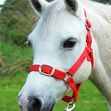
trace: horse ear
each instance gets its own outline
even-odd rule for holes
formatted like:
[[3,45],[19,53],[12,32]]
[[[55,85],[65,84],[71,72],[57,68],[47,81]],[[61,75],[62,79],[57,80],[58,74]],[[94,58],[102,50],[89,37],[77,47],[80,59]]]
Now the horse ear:
[[78,4],[77,0],[65,0],[66,5],[69,10],[74,13],[75,12],[76,12],[78,8]]
[[35,12],[40,15],[40,14],[44,8],[48,5],[48,2],[44,0],[30,0],[32,6]]

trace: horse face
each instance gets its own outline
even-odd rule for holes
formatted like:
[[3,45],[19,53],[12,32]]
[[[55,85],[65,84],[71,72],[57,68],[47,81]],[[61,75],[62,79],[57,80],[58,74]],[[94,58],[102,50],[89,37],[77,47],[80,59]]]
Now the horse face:
[[[43,3],[39,3],[38,5],[40,9],[39,10],[36,6],[38,2],[34,2],[34,0],[31,2],[38,11],[40,16],[40,18],[37,25],[30,35],[29,34],[28,40],[31,43],[33,51],[33,55],[34,61],[33,59],[33,64],[44,64],[49,65],[55,68],[63,71],[67,71],[76,61],[79,58],[83,51],[85,47],[86,41],[86,30],[84,22],[83,13],[83,8],[80,8],[79,3],[78,4],[75,0],[71,2],[73,2],[75,8],[71,9],[71,13],[69,9],[70,5],[67,0],[65,4],[63,0],[55,2],[53,2],[49,4],[45,2]],[[62,98],[67,91],[68,90],[68,86],[67,85],[64,81],[56,79],[55,78],[43,75],[41,73],[35,72],[31,72],[28,76],[27,80],[24,86],[19,94],[19,105],[21,106],[21,110],[26,111],[51,111],[55,102],[55,101]],[[87,79],[90,73],[91,69],[91,67],[90,62],[85,61],[74,77],[75,82],[78,83],[82,82]]]

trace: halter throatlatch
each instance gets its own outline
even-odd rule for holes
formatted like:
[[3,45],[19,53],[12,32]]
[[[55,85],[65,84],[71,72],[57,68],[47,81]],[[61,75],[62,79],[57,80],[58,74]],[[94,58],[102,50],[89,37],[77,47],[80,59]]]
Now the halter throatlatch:
[[71,97],[65,95],[63,98],[64,101],[69,103],[70,102],[74,101],[72,100],[77,101],[78,97],[78,94],[80,90],[80,85],[82,84],[76,84],[73,79],[73,77],[76,73],[85,60],[87,59],[87,61],[91,62],[92,67],[93,69],[94,63],[94,59],[93,50],[91,46],[92,44],[92,37],[90,29],[91,28],[91,24],[87,17],[86,12],[84,9],[84,13],[86,20],[86,24],[85,24],[87,32],[86,41],[86,46],[83,52],[79,58],[72,66],[67,72],[62,71],[54,68],[48,65],[38,65],[40,64],[32,65],[30,68],[30,72],[35,71],[47,76],[51,76],[64,81],[70,86],[73,91],[73,93]]

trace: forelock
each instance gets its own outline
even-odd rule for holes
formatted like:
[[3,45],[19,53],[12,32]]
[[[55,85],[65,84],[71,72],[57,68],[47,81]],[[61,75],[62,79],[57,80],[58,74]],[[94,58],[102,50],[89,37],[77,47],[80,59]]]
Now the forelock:
[[56,21],[61,13],[63,13],[66,9],[65,4],[64,2],[63,4],[64,0],[57,0],[53,2],[52,2],[50,6],[49,7],[48,6],[46,10],[45,8],[45,10],[41,16],[42,20],[41,28],[44,28],[46,31],[46,28],[49,28],[45,26],[48,26],[52,23],[56,22]]

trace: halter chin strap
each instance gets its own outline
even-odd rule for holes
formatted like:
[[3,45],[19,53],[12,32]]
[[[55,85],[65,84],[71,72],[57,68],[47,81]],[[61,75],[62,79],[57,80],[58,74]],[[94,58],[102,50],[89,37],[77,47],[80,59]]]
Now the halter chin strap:
[[63,98],[64,101],[67,102],[71,102],[74,98],[74,101],[77,101],[78,97],[78,94],[80,90],[80,85],[82,84],[76,84],[73,79],[73,77],[76,73],[85,60],[87,59],[87,61],[91,62],[92,68],[94,67],[94,59],[93,50],[91,46],[92,42],[92,37],[90,29],[91,28],[91,24],[87,17],[86,12],[84,9],[84,13],[86,20],[86,25],[85,23],[87,32],[86,42],[86,46],[83,52],[79,58],[72,66],[67,72],[62,71],[54,68],[48,65],[38,65],[40,64],[33,65],[31,66],[29,71],[32,72],[32,71],[41,73],[42,74],[47,76],[51,76],[64,81],[65,82],[70,86],[73,91],[73,93],[71,97],[65,95]]

